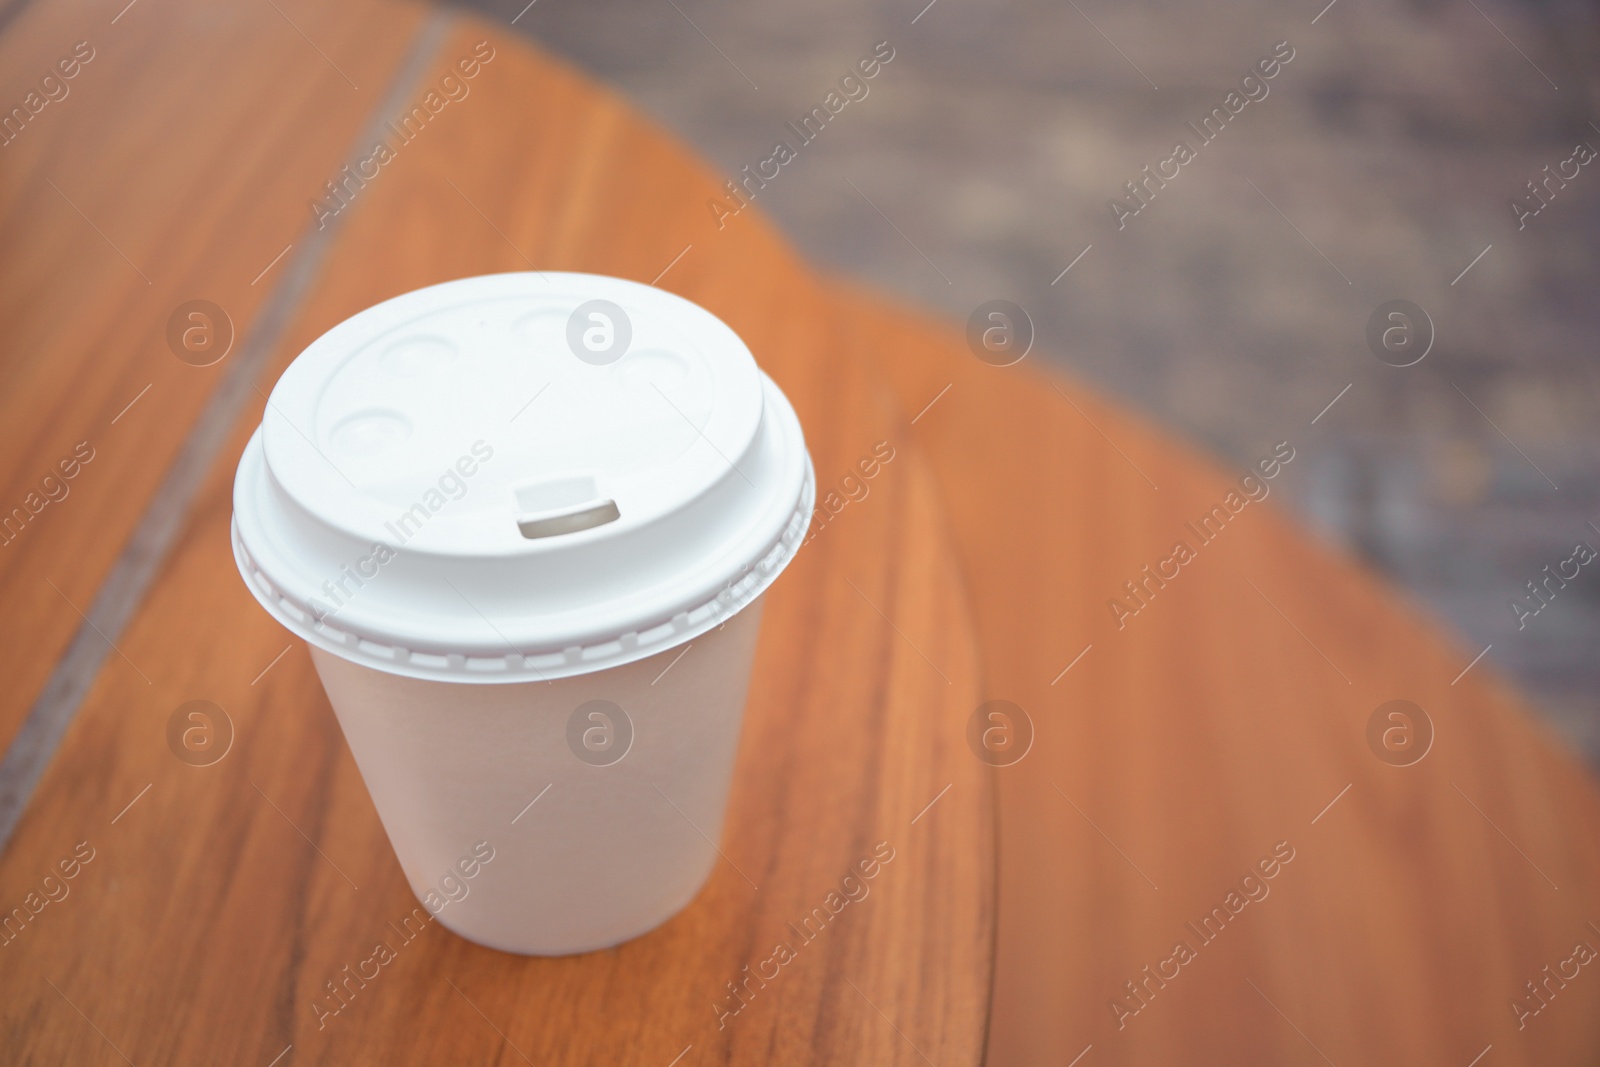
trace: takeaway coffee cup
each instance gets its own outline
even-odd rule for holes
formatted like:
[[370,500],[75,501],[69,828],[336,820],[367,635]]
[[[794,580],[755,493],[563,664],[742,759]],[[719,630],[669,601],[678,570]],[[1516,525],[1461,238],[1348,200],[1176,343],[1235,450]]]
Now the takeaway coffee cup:
[[286,627],[304,639],[399,861],[419,901],[449,929],[492,948],[528,954],[567,954],[610,946],[653,928],[690,902],[715,865],[764,593],[801,544],[815,495],[811,465],[794,410],[727,325],[694,304],[649,286],[593,275],[516,273],[462,279],[401,295],[351,317],[312,343],[280,378],[236,474],[232,536],[237,563],[253,595]]

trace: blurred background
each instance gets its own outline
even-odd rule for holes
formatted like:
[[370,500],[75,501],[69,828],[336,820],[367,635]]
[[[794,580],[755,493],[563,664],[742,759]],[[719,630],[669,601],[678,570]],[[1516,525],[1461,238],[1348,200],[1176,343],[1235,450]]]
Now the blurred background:
[[[878,42],[889,41],[895,57],[755,199],[813,261],[964,321],[982,301],[1007,298],[1025,308],[1038,333],[1032,358],[1053,362],[1241,469],[1282,439],[1297,447],[1297,463],[1274,488],[1319,536],[1366,560],[1527,690],[1566,740],[1600,768],[1600,565],[1587,566],[1532,618],[1511,607],[1583,542],[1600,549],[1600,293],[1600,163],[1570,163],[1580,142],[1600,149],[1600,10],[1593,3],[1441,0],[1196,4],[957,0],[589,0],[484,0],[462,5],[515,28],[618,89],[731,177],[766,158]],[[1227,128],[1120,229],[1108,202],[1174,150],[1257,62],[1285,39],[1295,55]],[[1395,298],[1417,303],[1432,321],[1436,339],[1422,362],[1401,369],[1378,361],[1364,336],[1376,308]],[[1548,183],[1543,207],[1526,186],[1546,170],[1578,176]]]

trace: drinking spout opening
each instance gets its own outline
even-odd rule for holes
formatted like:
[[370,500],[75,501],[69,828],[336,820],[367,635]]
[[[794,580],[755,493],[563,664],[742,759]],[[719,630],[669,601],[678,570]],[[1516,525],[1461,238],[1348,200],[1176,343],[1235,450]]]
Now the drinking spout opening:
[[565,514],[518,521],[518,528],[524,538],[531,539],[545,538],[582,531],[610,523],[620,518],[620,512],[613,500],[605,500],[597,505]]

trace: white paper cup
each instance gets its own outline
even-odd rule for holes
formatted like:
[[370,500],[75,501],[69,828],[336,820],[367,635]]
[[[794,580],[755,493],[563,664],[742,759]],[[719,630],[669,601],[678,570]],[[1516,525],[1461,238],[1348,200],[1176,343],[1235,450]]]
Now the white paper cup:
[[605,947],[650,930],[689,902],[714,866],[765,590],[800,547],[815,496],[811,465],[795,413],[732,331],[700,307],[654,288],[600,276],[524,273],[465,279],[408,293],[356,315],[319,338],[286,370],[242,459],[235,487],[234,549],[248,587],[269,612],[311,645],[314,662],[408,880],[427,910],[460,935],[505,951],[556,955]]

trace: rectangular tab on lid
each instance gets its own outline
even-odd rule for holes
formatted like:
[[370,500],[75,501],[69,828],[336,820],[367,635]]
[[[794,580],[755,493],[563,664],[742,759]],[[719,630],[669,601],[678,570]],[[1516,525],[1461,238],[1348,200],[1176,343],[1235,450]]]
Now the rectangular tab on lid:
[[603,498],[593,475],[584,474],[559,477],[520,487],[515,492],[518,515],[518,526],[523,538],[536,539],[576,532],[607,524],[621,517],[614,500]]

